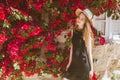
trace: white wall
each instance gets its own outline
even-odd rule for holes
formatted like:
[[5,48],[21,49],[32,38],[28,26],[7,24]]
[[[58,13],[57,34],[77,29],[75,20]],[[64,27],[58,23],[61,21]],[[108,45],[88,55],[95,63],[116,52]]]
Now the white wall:
[[111,39],[111,36],[114,32],[116,34],[120,34],[120,19],[116,20],[112,20],[111,17],[107,17],[106,13],[105,13],[101,15],[97,17],[98,16],[94,16],[93,20],[93,24],[96,29],[101,31],[105,34],[103,35],[106,39],[107,40]]

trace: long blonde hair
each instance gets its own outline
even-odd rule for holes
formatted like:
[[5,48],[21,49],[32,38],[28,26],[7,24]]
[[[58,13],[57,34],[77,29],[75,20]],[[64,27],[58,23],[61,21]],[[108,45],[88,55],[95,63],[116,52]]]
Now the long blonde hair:
[[[92,23],[86,16],[85,14],[86,20],[84,27],[83,39],[84,39],[86,47],[88,47],[89,41],[91,38],[91,48],[95,47],[94,46],[94,39],[92,29],[91,30]],[[76,25],[72,28],[74,29],[78,29],[78,26]]]

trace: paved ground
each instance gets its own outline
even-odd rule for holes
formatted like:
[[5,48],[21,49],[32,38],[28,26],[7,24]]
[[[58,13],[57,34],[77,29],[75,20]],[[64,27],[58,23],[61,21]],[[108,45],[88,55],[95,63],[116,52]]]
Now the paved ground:
[[45,74],[44,74],[41,76],[37,76],[37,74],[34,74],[36,75],[29,77],[25,77],[24,75],[23,80],[62,80],[61,77],[55,78],[51,75]]

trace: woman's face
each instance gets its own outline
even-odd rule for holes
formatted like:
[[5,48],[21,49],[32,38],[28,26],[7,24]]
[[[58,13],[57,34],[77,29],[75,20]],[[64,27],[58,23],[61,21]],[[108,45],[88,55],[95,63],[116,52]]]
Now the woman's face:
[[82,12],[76,19],[76,24],[77,24],[79,29],[83,29],[85,22],[86,18],[84,14]]

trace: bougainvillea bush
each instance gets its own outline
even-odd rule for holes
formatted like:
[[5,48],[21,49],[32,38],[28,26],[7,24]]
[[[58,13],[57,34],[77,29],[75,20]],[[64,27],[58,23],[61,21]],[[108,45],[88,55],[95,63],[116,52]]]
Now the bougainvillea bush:
[[116,0],[0,0],[0,80],[4,80],[7,76],[14,80],[17,79],[22,79],[22,74],[23,72],[26,76],[30,76],[36,73],[40,75],[42,75],[42,73],[46,73],[54,75],[56,78],[59,74],[63,75],[65,71],[66,64],[68,63],[69,52],[70,48],[69,46],[71,42],[71,34],[69,33],[64,36],[66,39],[66,41],[63,48],[59,47],[59,43],[56,39],[56,37],[60,35],[62,31],[69,29],[68,23],[71,23],[73,26],[75,22],[75,17],[74,10],[75,12],[76,8],[80,8],[83,9],[88,8],[92,11],[94,15],[99,15],[105,12],[107,12],[108,16],[113,16],[114,20],[118,18],[119,8],[119,2]]

